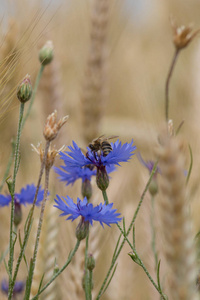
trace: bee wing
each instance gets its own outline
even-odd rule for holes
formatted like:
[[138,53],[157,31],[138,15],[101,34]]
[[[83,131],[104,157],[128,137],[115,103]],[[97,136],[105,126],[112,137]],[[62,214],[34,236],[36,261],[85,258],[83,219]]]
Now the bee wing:
[[118,136],[113,135],[111,136],[107,136],[109,137],[104,138],[104,140],[108,140],[120,137]]
[[92,140],[92,142],[100,141],[105,135],[105,134],[102,135]]

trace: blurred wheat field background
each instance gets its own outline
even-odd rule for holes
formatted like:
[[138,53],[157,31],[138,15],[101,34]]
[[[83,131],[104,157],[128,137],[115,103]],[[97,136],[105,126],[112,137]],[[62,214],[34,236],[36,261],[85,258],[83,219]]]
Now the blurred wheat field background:
[[[82,149],[94,138],[102,134],[119,136],[124,143],[133,139],[137,149],[145,160],[155,160],[159,134],[165,120],[164,105],[165,96],[164,92],[165,82],[174,51],[172,40],[172,30],[169,19],[171,14],[179,25],[193,23],[195,29],[200,28],[200,2],[196,0],[187,1],[174,0],[162,1],[156,0],[130,1],[116,1],[97,0],[49,2],[17,0],[9,3],[7,11],[2,15],[0,53],[1,60],[0,123],[1,144],[0,149],[1,164],[0,173],[2,179],[11,151],[11,141],[16,135],[19,102],[16,97],[16,89],[23,76],[29,73],[34,84],[40,64],[38,60],[38,51],[47,40],[53,40],[55,53],[53,62],[45,67],[31,114],[23,130],[20,148],[21,160],[16,185],[17,193],[25,184],[37,182],[40,165],[40,160],[36,153],[32,151],[31,144],[37,145],[43,138],[43,125],[48,115],[57,109],[59,117],[69,114],[70,118],[55,142],[58,150],[63,144],[70,145],[74,139]],[[190,45],[180,53],[170,85],[170,98],[169,115],[176,129],[184,119],[180,134],[185,140],[185,169],[189,169],[190,159],[188,144],[192,147],[193,159],[193,169],[188,185],[194,236],[200,230],[199,173],[200,155],[199,128],[200,108],[200,34]],[[45,217],[32,290],[33,296],[38,287],[41,276],[53,266],[55,256],[59,267],[63,264],[74,244],[77,222],[66,222],[53,207],[54,194],[73,197],[80,197],[81,183],[77,182],[72,186],[65,186],[56,179],[57,175],[52,170],[50,180],[50,197]],[[109,199],[126,219],[126,224],[130,223],[150,173],[140,163],[135,155],[128,163],[118,168],[117,172],[112,173],[108,193]],[[128,254],[131,250],[125,245],[118,259],[118,266],[114,277],[102,300],[154,300],[161,298],[141,268],[132,262]],[[93,295],[94,300],[107,271],[119,233],[116,226],[103,229],[95,225],[91,228],[89,252],[93,253],[96,260]],[[84,247],[80,246],[77,254],[71,264],[47,291],[39,299],[85,299],[82,284]],[[151,228],[150,224],[151,208],[150,196],[147,192],[135,224],[137,250],[150,273],[155,278],[154,260],[151,244]],[[163,254],[164,243],[160,227],[158,203],[161,197],[158,193],[155,200],[156,245],[161,262],[161,278],[165,279],[166,263]],[[1,228],[0,235],[0,252],[4,251],[8,244],[9,232],[9,215],[10,207],[2,207],[0,211]],[[107,14],[100,15],[98,21],[103,27],[96,33],[93,7],[103,5]],[[102,194],[93,181],[93,203],[102,202]],[[25,280],[27,272],[24,262],[18,280]],[[2,263],[0,269],[0,281],[8,275]],[[33,247],[30,242],[26,252],[27,258],[32,254]],[[23,208],[24,221],[28,213],[28,208]],[[8,193],[6,183],[1,193]],[[31,242],[36,231],[33,224]],[[16,258],[19,253],[19,245],[15,252]],[[19,228],[23,233],[23,221]],[[35,220],[40,212],[37,208]],[[61,164],[57,157],[56,166]],[[2,293],[0,299],[7,299]],[[94,39],[99,34],[99,40]]]

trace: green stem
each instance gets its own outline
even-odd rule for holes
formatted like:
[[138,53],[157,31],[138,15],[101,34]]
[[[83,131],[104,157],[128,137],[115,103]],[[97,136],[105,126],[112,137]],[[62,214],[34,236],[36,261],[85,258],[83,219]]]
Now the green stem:
[[40,81],[44,68],[44,67],[42,64],[41,66],[36,79],[35,84],[32,95],[31,100],[29,102],[29,106],[27,110],[26,114],[24,118],[23,125],[22,125],[24,128],[24,125],[27,119],[30,114],[32,107],[35,97],[38,87]]
[[85,294],[86,300],[90,300],[91,298],[91,290],[89,280],[89,273],[87,267],[88,252],[89,236],[89,231],[87,237],[86,235],[86,240],[85,255],[85,277],[84,275],[85,283]]
[[[14,288],[14,286],[17,276],[19,269],[24,253],[29,237],[32,223],[34,210],[36,201],[37,201],[37,198],[40,186],[43,173],[45,164],[47,157],[48,150],[50,145],[50,142],[47,142],[45,148],[43,160],[41,165],[40,172],[37,185],[36,191],[34,199],[33,204],[29,213],[26,230],[25,231],[24,239],[21,247],[19,255],[17,261],[14,273],[12,284],[12,288]],[[11,300],[11,299],[12,298],[8,299]]]
[[141,259],[136,251],[136,250],[131,243],[128,238],[126,233],[124,233],[124,232],[118,223],[117,226],[121,232],[124,237],[124,238],[127,242],[131,248],[133,252],[137,258],[137,263],[141,266],[148,277],[149,278],[151,282],[154,286],[161,296],[162,299],[165,300],[166,300],[166,296],[164,295],[162,291],[159,287],[155,282],[149,273]]
[[0,188],[0,193],[2,189],[5,182],[8,177],[11,166],[13,161],[15,150],[15,143],[16,142],[12,141],[12,151],[10,155],[6,169],[1,183]]
[[156,234],[154,222],[155,215],[154,200],[155,200],[153,196],[151,198],[151,209],[152,207],[151,216],[151,224],[152,238],[151,245],[154,256],[155,264],[155,270],[157,273],[158,259],[158,255],[156,249]]
[[25,294],[25,299],[29,299],[30,295],[33,278],[34,271],[35,267],[38,249],[40,237],[44,215],[45,207],[48,196],[49,179],[50,169],[51,168],[47,167],[45,169],[45,180],[44,197],[41,205],[41,209],[40,214],[36,237],[34,250],[33,255],[33,257],[31,261],[31,266],[29,272]]
[[[41,65],[41,67],[38,73],[35,84],[32,95],[29,105],[28,109],[23,119],[22,124],[22,130],[24,127],[25,123],[27,119],[30,114],[31,109],[33,104],[38,87],[39,83],[40,80],[44,69],[44,66]],[[12,163],[14,154],[15,144],[17,142],[13,141],[12,144],[12,152],[9,158],[9,159],[5,173],[2,181],[0,187],[0,192],[2,189],[3,185],[5,181],[8,176]]]
[[107,206],[109,203],[106,190],[102,190],[103,197],[106,204]]
[[19,154],[20,140],[22,128],[22,124],[24,108],[24,103],[20,103],[20,107],[19,118],[17,136],[15,148],[15,153],[14,158],[15,156],[14,167],[12,184],[10,192],[12,198],[11,205],[11,210],[10,225],[10,229],[9,252],[9,260],[8,264],[9,274],[9,296],[11,299],[13,291],[11,287],[12,283],[11,279],[12,277],[13,268],[14,252],[13,234],[14,216],[14,202],[15,186],[16,178],[18,170],[19,164]]
[[52,278],[37,294],[38,295],[36,295],[30,300],[36,300],[41,293],[58,277],[65,269],[69,264],[74,256],[76,252],[77,251],[80,244],[80,242],[78,239],[74,249],[71,251],[69,256],[68,259],[64,265]]
[[167,124],[168,122],[169,118],[168,114],[169,116],[169,87],[170,81],[175,65],[179,52],[179,49],[176,48],[171,64],[169,70],[166,81],[165,88],[165,116]]
[[[156,171],[157,166],[158,162],[156,162],[153,168],[148,181],[143,192],[137,207],[132,220],[127,231],[127,233],[126,235],[128,236],[132,228],[137,216],[143,201],[147,191],[148,191],[149,187],[149,186]],[[125,243],[126,239],[124,238],[119,247],[118,251],[112,261],[109,269],[104,280],[97,296],[96,300],[100,299],[107,281],[113,268],[120,253]],[[104,197],[104,194],[103,195]]]

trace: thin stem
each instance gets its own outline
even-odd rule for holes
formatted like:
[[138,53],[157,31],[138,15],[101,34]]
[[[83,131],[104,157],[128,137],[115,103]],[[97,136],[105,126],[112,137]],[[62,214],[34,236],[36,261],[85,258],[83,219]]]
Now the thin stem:
[[[156,162],[153,168],[148,181],[143,192],[137,207],[132,220],[127,231],[126,235],[128,236],[132,228],[137,216],[143,201],[147,191],[148,191],[149,187],[149,186],[154,175],[155,174],[158,162]],[[113,268],[120,253],[125,243],[126,239],[124,238],[119,247],[118,251],[112,261],[109,269],[104,280],[97,296],[96,300],[100,299],[107,281]]]
[[9,174],[10,169],[13,161],[15,150],[15,143],[16,142],[12,141],[12,151],[9,158],[8,162],[3,178],[1,182],[0,189],[0,193],[6,180]]
[[40,81],[44,68],[44,67],[42,64],[41,66],[36,79],[34,88],[32,94],[31,100],[29,102],[29,106],[27,110],[26,114],[24,118],[23,125],[22,125],[24,128],[24,125],[27,119],[30,114],[31,109],[34,101],[35,97],[38,87]]
[[48,196],[49,179],[50,169],[51,168],[47,167],[45,169],[45,180],[44,197],[41,206],[41,208],[38,226],[36,238],[32,261],[31,262],[31,266],[29,271],[29,275],[28,277],[25,295],[25,299],[29,299],[32,283],[33,276],[35,267],[38,249],[40,237],[44,215],[45,207]]
[[[41,67],[38,73],[35,84],[32,95],[29,105],[28,109],[22,121],[22,130],[24,127],[25,123],[27,119],[30,114],[31,109],[33,104],[38,87],[39,83],[40,80],[44,69],[44,66],[41,65]],[[15,145],[15,139],[12,143],[12,151],[10,156],[9,159],[5,173],[2,181],[0,187],[0,192],[2,188],[5,181],[8,176],[11,166],[13,160]]]
[[176,48],[171,64],[169,70],[166,81],[165,88],[165,115],[166,121],[168,124],[169,116],[168,118],[169,112],[169,87],[170,81],[175,65],[178,55],[180,51],[178,50],[181,50]]
[[87,267],[88,251],[89,233],[88,231],[88,235],[86,237],[85,255],[85,278],[84,276],[85,284],[85,294],[86,300],[90,300],[91,298],[91,290],[89,284],[89,273]]
[[14,203],[15,185],[17,173],[19,165],[19,154],[20,140],[22,128],[22,124],[24,108],[24,103],[20,103],[19,119],[18,126],[17,136],[15,148],[15,153],[14,158],[15,156],[14,167],[12,184],[10,192],[12,198],[11,205],[11,210],[10,225],[10,229],[9,252],[9,259],[8,263],[9,275],[9,293],[10,297],[12,297],[11,286],[12,282],[10,279],[11,278],[12,278],[13,267],[14,253],[13,232],[14,218],[14,207],[15,207]]
[[107,206],[109,203],[106,190],[102,190],[103,197],[106,204]]
[[31,300],[36,300],[41,293],[58,277],[65,269],[69,264],[74,256],[76,252],[77,251],[80,244],[80,242],[78,239],[74,249],[71,251],[69,256],[66,262],[62,268],[53,276],[51,280],[49,280],[49,281]]
[[150,219],[151,224],[152,238],[151,245],[154,256],[155,264],[155,270],[157,273],[158,259],[158,255],[156,249],[156,233],[154,221],[155,217],[155,210],[154,203],[155,205],[154,200],[155,200],[153,196],[151,198],[151,209],[152,207],[151,216],[151,221]]
[[[50,142],[47,142],[46,145],[44,153],[44,155],[40,170],[36,191],[34,199],[33,204],[29,213],[28,221],[27,226],[25,233],[23,242],[21,248],[16,265],[12,283],[12,288],[14,288],[14,286],[17,276],[20,264],[22,260],[24,253],[28,240],[31,228],[31,227],[33,216],[35,205],[37,198],[40,186],[45,164],[47,157],[48,150],[50,145]],[[10,300],[11,300],[11,298],[7,298]]]
[[127,242],[131,248],[133,252],[136,256],[137,258],[137,262],[143,269],[150,280],[151,282],[154,286],[161,296],[163,300],[166,300],[166,298],[162,291],[159,288],[159,287],[155,282],[149,273],[141,259],[136,251],[136,250],[131,243],[128,238],[126,233],[124,233],[124,232],[118,223],[117,226],[121,232]]

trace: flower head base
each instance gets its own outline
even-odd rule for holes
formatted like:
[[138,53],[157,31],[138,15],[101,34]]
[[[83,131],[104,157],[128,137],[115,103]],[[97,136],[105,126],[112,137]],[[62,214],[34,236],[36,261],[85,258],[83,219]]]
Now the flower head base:
[[119,217],[120,213],[116,213],[116,209],[112,209],[113,204],[108,204],[108,205],[100,203],[100,204],[94,207],[92,203],[88,203],[86,196],[82,201],[78,198],[77,197],[77,201],[76,205],[68,195],[67,198],[62,197],[63,201],[57,194],[57,199],[55,199],[56,205],[53,205],[62,211],[64,212],[60,215],[63,216],[68,215],[70,216],[66,219],[69,220],[71,219],[73,221],[80,216],[82,217],[82,221],[84,222],[88,222],[92,225],[93,225],[93,221],[98,221],[101,225],[103,228],[103,223],[109,226],[114,223],[118,223],[122,218]]
[[183,25],[178,27],[172,17],[171,19],[171,23],[174,33],[173,42],[177,50],[180,50],[186,47],[194,38],[200,31],[199,29],[193,32],[193,26],[191,25],[185,26]]
[[69,117],[70,116],[66,116],[61,119],[57,122],[57,113],[56,109],[53,113],[48,116],[46,121],[43,133],[45,138],[47,141],[51,141],[55,139],[58,133],[61,128],[67,121]]
[[[20,294],[24,291],[25,283],[22,281],[16,281],[15,286],[14,284],[13,295],[14,299],[18,294]],[[1,290],[4,294],[8,295],[9,286],[8,285],[8,281],[5,279],[3,279],[1,283]]]

